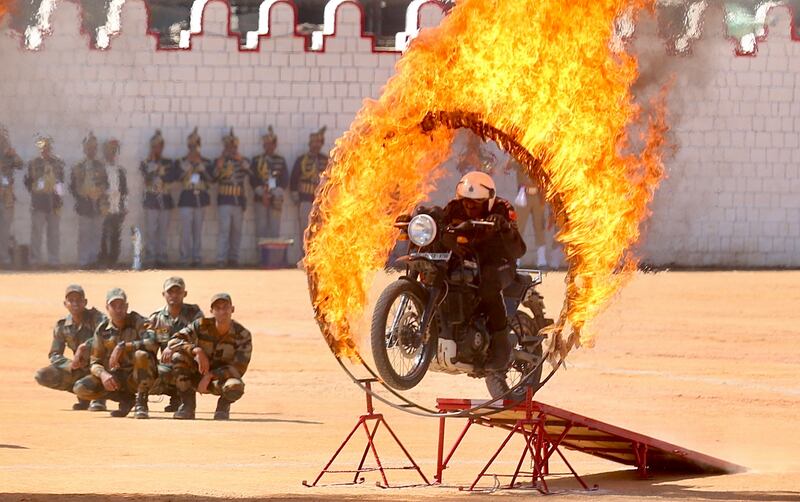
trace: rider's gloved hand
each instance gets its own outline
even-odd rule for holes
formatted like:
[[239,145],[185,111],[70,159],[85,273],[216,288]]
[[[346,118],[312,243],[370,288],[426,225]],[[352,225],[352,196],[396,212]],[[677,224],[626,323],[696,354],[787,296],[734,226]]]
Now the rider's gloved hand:
[[498,232],[505,233],[511,230],[511,224],[503,215],[499,214],[492,214],[485,220],[494,223],[494,230]]

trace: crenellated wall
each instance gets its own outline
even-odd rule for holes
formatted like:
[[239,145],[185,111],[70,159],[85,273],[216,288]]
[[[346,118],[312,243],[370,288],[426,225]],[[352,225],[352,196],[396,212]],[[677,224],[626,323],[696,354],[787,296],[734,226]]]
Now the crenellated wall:
[[[50,21],[53,30],[38,51],[23,51],[18,36],[0,35],[0,122],[8,126],[13,144],[26,161],[35,155],[34,140],[38,132],[55,138],[55,151],[71,166],[80,160],[82,138],[92,129],[101,140],[113,136],[122,142],[121,161],[129,170],[133,196],[126,225],[140,225],[142,181],[137,169],[155,129],[160,127],[167,141],[165,155],[175,157],[185,155],[185,139],[195,125],[200,129],[205,156],[214,158],[221,150],[221,137],[232,125],[241,139],[240,150],[249,157],[260,151],[260,137],[271,124],[279,136],[279,151],[291,163],[304,151],[309,133],[324,125],[328,127],[326,150],[347,129],[364,98],[376,97],[391,74],[400,53],[374,51],[372,38],[361,35],[362,11],[353,2],[336,2],[324,30],[309,40],[295,34],[295,9],[289,1],[265,2],[269,18],[251,38],[252,50],[240,50],[237,38],[228,37],[228,6],[219,0],[208,1],[197,33],[185,37],[192,50],[156,50],[156,38],[146,33],[146,9],[142,0],[126,0],[121,15],[121,32],[111,38],[109,50],[89,49],[89,38],[81,32],[77,5],[60,1]],[[769,17],[769,38],[760,42],[757,57],[735,57],[733,43],[723,36],[721,13],[706,12],[706,33],[692,45],[693,56],[668,56],[652,22],[642,21],[631,44],[641,56],[643,72],[657,84],[673,73],[677,76],[670,98],[676,154],[667,161],[668,177],[659,189],[640,249],[644,261],[657,265],[708,266],[800,266],[800,69],[800,44],[790,40],[790,13],[784,9],[773,9]],[[62,220],[62,262],[76,262],[76,218],[68,196]],[[18,175],[17,186],[17,217],[12,230],[19,242],[29,242],[29,199]],[[203,258],[211,263],[216,249],[216,212],[213,204],[208,210]],[[415,2],[421,26],[435,26],[444,15],[438,3]],[[246,212],[243,260],[256,261],[252,211]],[[298,235],[296,207],[286,199],[281,234],[294,237]],[[177,258],[178,215],[174,216],[169,237],[170,258]],[[500,178],[501,195],[514,198],[513,180]],[[433,198],[442,202],[453,190],[448,179]],[[124,259],[130,258],[130,242],[125,238]],[[300,256],[297,244],[290,258]]]

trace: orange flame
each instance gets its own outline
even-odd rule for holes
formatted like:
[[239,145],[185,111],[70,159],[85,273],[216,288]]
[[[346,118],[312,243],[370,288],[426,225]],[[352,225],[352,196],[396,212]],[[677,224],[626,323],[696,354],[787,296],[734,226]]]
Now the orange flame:
[[[555,332],[562,357],[574,346],[593,341],[585,327],[629,277],[637,262],[628,250],[639,238],[639,223],[648,216],[648,205],[664,171],[660,155],[666,130],[663,97],[645,135],[641,155],[628,154],[628,127],[636,121],[639,110],[629,90],[637,75],[637,61],[630,54],[610,50],[615,19],[632,6],[635,12],[649,6],[651,1],[599,0],[580,2],[569,0],[512,1],[504,0],[465,0],[458,2],[438,28],[423,31],[397,65],[379,100],[366,100],[347,133],[337,141],[306,232],[306,265],[313,307],[322,332],[335,355],[358,360],[357,342],[348,320],[364,311],[370,274],[382,267],[398,235],[392,224],[397,215],[409,212],[433,190],[457,127],[467,127],[486,139],[492,139],[522,162],[542,186],[560,224],[559,242],[563,243],[569,265],[567,297]],[[566,343],[561,337],[568,324],[571,330]]]

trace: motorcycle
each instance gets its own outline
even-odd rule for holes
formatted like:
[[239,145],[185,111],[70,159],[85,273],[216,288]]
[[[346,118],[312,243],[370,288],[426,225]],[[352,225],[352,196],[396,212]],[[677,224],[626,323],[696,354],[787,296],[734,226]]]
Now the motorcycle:
[[[534,289],[541,281],[541,271],[521,269],[503,290],[510,335],[513,339],[513,360],[507,372],[484,371],[491,338],[486,326],[486,316],[476,310],[479,304],[480,264],[476,254],[470,253],[460,256],[447,249],[442,240],[445,228],[442,207],[419,207],[412,218],[403,214],[394,225],[401,230],[401,239],[408,241],[407,254],[396,261],[404,268],[404,274],[381,293],[373,312],[371,330],[371,347],[377,371],[386,384],[397,390],[408,390],[418,385],[428,371],[466,375],[484,379],[493,399],[516,389],[509,399],[520,399],[529,387],[536,391],[541,378],[543,353],[542,346],[546,336],[540,331],[554,322],[544,316],[543,297]],[[469,220],[449,230],[456,235],[457,242],[469,250],[468,242],[477,228],[494,224],[483,220]],[[530,313],[518,309],[526,306]]]

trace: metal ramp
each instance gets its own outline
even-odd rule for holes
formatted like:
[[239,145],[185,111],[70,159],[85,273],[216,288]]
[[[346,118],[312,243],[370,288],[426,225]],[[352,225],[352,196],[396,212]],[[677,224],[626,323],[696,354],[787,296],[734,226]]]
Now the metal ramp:
[[[548,492],[545,477],[549,475],[549,459],[554,452],[559,455],[577,480],[584,488],[588,489],[564,456],[560,449],[576,451],[637,468],[640,476],[646,477],[655,472],[689,472],[715,474],[732,473],[744,471],[744,467],[682,447],[543,403],[531,400],[521,402],[514,406],[509,402],[495,408],[510,407],[491,415],[466,418],[467,422],[448,455],[444,457],[444,440],[445,418],[440,418],[436,481],[441,483],[443,473],[464,437],[472,425],[500,428],[511,431],[469,489],[473,489],[484,476],[489,476],[488,469],[515,433],[524,437],[526,444],[523,458],[530,452],[534,466],[533,472],[521,473],[522,458],[512,478],[510,487],[521,474],[531,474],[533,486],[544,492]],[[439,398],[437,402],[438,409],[443,412],[460,411],[481,405],[481,400]]]

